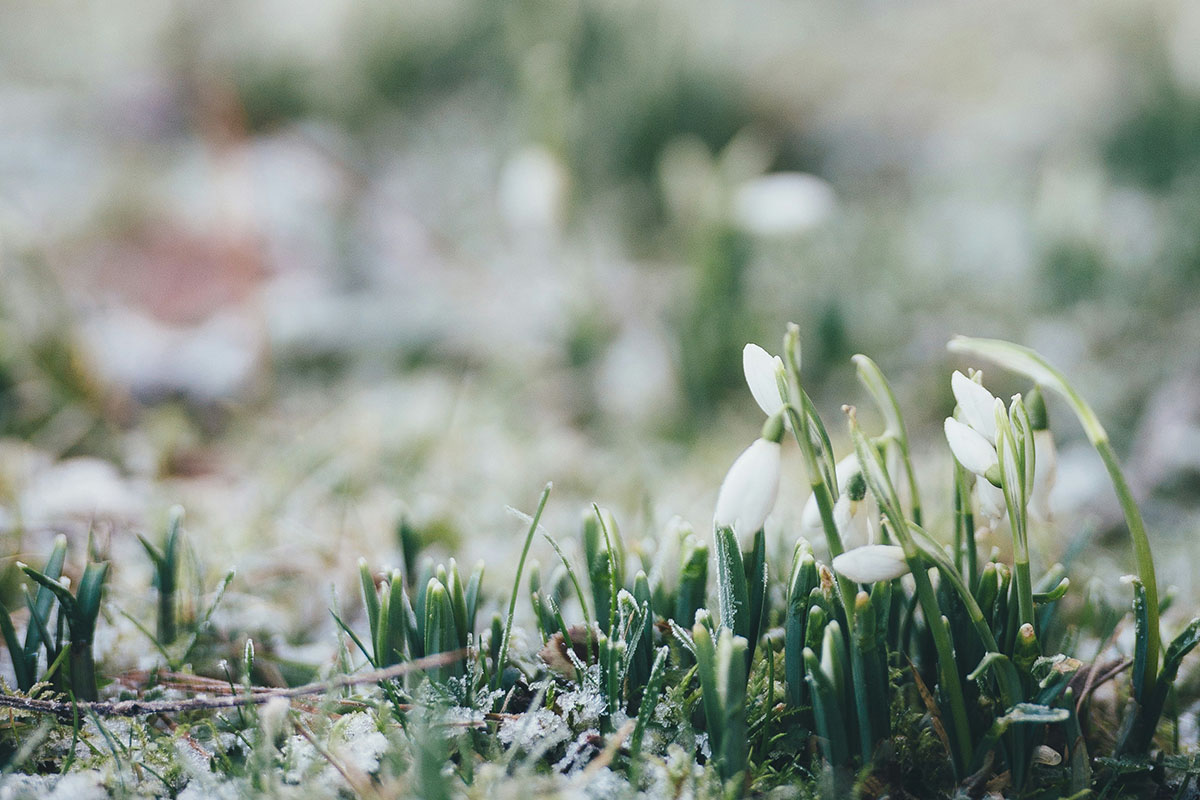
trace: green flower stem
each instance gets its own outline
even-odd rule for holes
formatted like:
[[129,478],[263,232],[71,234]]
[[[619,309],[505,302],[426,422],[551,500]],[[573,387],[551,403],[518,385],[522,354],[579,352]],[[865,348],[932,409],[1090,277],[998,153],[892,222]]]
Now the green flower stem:
[[[811,440],[810,420],[818,419],[811,400],[799,385],[798,329],[794,324],[789,326],[784,345],[788,368],[795,379],[802,408],[798,410],[792,402],[785,403],[785,409],[792,432],[804,459],[812,492],[815,497],[831,558],[841,555],[845,549],[833,516],[834,493],[837,489],[836,485],[831,486],[819,462]],[[855,588],[852,582],[839,575],[838,586],[848,614],[852,616]],[[790,398],[793,392],[791,384],[780,376],[780,388],[783,398]],[[828,460],[830,452],[827,435],[822,426],[819,430]],[[836,481],[835,472],[830,464],[829,473],[830,480]]]
[[531,520],[524,543],[514,579],[514,583],[500,647],[493,667],[494,671],[492,683],[494,689],[499,688],[503,671],[503,665],[506,660],[522,575],[525,563],[542,514],[548,500],[552,485],[548,483],[542,491],[536,511]]
[[871,395],[885,418],[887,427],[887,436],[897,445],[905,473],[905,478],[909,488],[912,520],[918,525],[922,525],[922,508],[912,460],[906,428],[900,408],[890,384],[876,363],[864,354],[856,354],[852,359],[856,366],[858,378]]
[[1125,516],[1130,535],[1137,573],[1146,588],[1150,600],[1148,604],[1147,667],[1141,690],[1147,696],[1156,683],[1161,643],[1157,582],[1149,540],[1142,517],[1112,447],[1107,433],[1095,413],[1060,372],[1034,351],[1002,340],[955,337],[948,346],[951,351],[983,357],[1032,379],[1037,383],[1056,392],[1066,401],[1078,418],[1090,442],[1104,463]]
[[950,706],[956,773],[961,774],[964,767],[971,762],[972,748],[968,718],[961,682],[955,662],[953,646],[947,628],[941,621],[943,616],[927,573],[925,560],[915,541],[901,512],[894,488],[883,467],[878,453],[858,425],[852,408],[848,412],[851,436],[867,483],[884,513],[904,553],[916,586],[916,593],[933,638],[938,657],[938,668],[941,684]]
[[[806,460],[811,485],[821,517],[831,557],[835,557],[843,553],[845,549],[833,517],[833,499],[829,484],[825,482],[822,471],[819,466],[808,435],[808,429],[801,416],[792,405],[788,404],[786,408],[794,435]],[[856,588],[851,580],[837,572],[836,580],[848,620],[852,627],[855,611],[854,601]],[[866,684],[862,669],[861,658],[852,658],[852,667],[856,696],[859,701],[866,702]],[[858,647],[852,638],[851,648],[857,652]],[[864,758],[869,757],[870,753],[864,753]]]
[[1020,556],[1014,556],[1014,577],[1016,584],[1018,603],[1018,617],[1021,625],[1028,624],[1033,625],[1035,621],[1034,615],[1033,594],[1031,576],[1031,570],[1027,550]]
[[[845,549],[833,516],[834,494],[837,490],[836,473],[830,458],[832,450],[827,431],[821,423],[811,399],[800,385],[800,375],[798,351],[798,327],[790,324],[783,344],[788,368],[794,378],[802,408],[799,412],[791,402],[785,403],[785,412],[788,416],[791,429],[805,461],[811,488],[817,504],[831,558],[841,555]],[[852,680],[854,686],[855,704],[860,716],[860,727],[869,728],[869,716],[864,713],[869,708],[868,685],[860,644],[852,635],[850,639]],[[854,630],[856,586],[850,579],[838,573],[835,577],[850,631]],[[824,462],[827,469],[823,469],[813,445],[810,424],[815,427],[825,454]],[[792,394],[792,385],[780,375],[781,397],[790,398]],[[871,757],[870,744],[864,744],[862,755],[864,761]],[[870,735],[868,731],[863,741],[867,743]]]
[[974,517],[971,507],[971,494],[966,470],[954,461],[956,532],[961,533],[961,548],[959,552],[965,559],[965,568],[968,584],[973,592],[978,590],[979,579],[977,557],[977,545],[975,539]]

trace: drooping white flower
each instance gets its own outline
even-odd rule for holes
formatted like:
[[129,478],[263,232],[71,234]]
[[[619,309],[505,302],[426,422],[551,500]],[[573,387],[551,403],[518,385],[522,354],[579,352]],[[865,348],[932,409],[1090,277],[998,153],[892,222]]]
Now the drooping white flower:
[[996,441],[995,398],[985,387],[955,370],[951,379],[953,393],[967,425],[968,425],[994,445]]
[[776,502],[780,479],[781,445],[776,441],[759,438],[748,447],[735,461],[729,470],[719,490],[714,517],[714,525],[718,528],[731,527],[739,537],[753,534],[761,528]]
[[1003,402],[991,394],[988,390],[956,370],[951,379],[952,387],[962,419],[946,418],[944,425],[947,441],[957,461],[966,469],[983,479],[975,481],[975,489],[980,515],[985,526],[995,527],[1007,512],[1003,490],[994,485],[1001,480],[997,447],[997,415],[1006,414]]
[[954,456],[965,469],[980,476],[985,476],[990,472],[995,473],[999,466],[998,456],[995,446],[974,428],[950,417],[945,419],[944,428],[947,441]]
[[893,545],[866,545],[847,551],[832,560],[833,569],[856,583],[870,583],[895,579],[907,574],[910,570],[901,547]]
[[779,390],[777,376],[785,370],[782,360],[779,356],[772,356],[763,348],[750,342],[743,349],[743,367],[746,381],[755,400],[768,417],[782,411],[784,401]]
[[[856,455],[851,453],[838,462],[835,468],[835,474],[840,494],[845,495],[853,480],[857,476],[861,476],[862,471]],[[800,524],[802,535],[809,536],[819,533],[823,527],[815,494],[809,497],[802,511]],[[850,498],[855,501],[862,501],[866,495]]]

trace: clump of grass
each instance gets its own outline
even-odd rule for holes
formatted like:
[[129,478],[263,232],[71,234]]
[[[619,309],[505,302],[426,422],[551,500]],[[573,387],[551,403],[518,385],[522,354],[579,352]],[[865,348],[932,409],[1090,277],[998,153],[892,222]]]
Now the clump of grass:
[[[157,589],[154,639],[164,666],[134,681],[117,675],[102,701],[92,651],[109,564],[86,564],[74,594],[65,578],[68,544],[58,539],[41,570],[23,567],[37,592],[26,596],[26,623],[5,611],[0,624],[18,686],[0,700],[10,713],[0,752],[10,772],[107,770],[97,777],[110,792],[170,795],[224,783],[231,794],[395,796],[414,789],[429,797],[484,796],[506,785],[557,793],[737,796],[790,786],[801,796],[1083,796],[1166,787],[1184,794],[1198,769],[1156,735],[1175,694],[1180,665],[1200,641],[1200,617],[1162,648],[1159,597],[1149,537],[1101,424],[1065,378],[1034,352],[1000,341],[958,339],[954,350],[996,362],[1034,381],[1031,391],[1003,403],[984,388],[981,373],[954,374],[956,410],[945,426],[954,461],[950,513],[940,516],[924,505],[904,419],[886,377],[871,359],[856,356],[859,379],[885,420],[882,432],[865,431],[853,407],[844,409],[852,452],[837,460],[829,431],[803,386],[797,330],[791,328],[778,358],[749,345],[744,360],[747,382],[767,418],[757,439],[735,462],[720,490],[710,543],[679,525],[679,567],[665,569],[624,540],[613,514],[593,505],[578,530],[580,563],[540,524],[552,487],[540,493],[506,597],[483,597],[481,564],[465,580],[454,558],[437,565],[402,524],[403,570],[359,564],[365,628],[336,611],[333,617],[349,646],[324,682],[288,689],[257,687],[250,679],[270,656],[243,642],[240,679],[207,680],[191,661],[221,592],[198,621],[181,626],[176,607],[182,517],[174,512],[162,546],[143,539]],[[1074,612],[1077,626],[1108,638],[1120,616],[1086,596],[1070,610],[1062,604],[1073,587],[1062,565],[1035,565],[1028,543],[1054,456],[1042,391],[1056,393],[1072,409],[1108,469],[1128,523],[1136,573],[1131,579],[1134,645],[1119,695],[1128,704],[1119,725],[1091,702],[1094,689],[1122,670],[1075,657],[1078,637],[1065,636],[1061,616]],[[807,468],[810,528],[824,543],[795,536],[790,565],[770,560],[763,526],[781,490],[780,457],[789,433]],[[539,532],[551,544],[558,561],[548,572],[527,557]],[[528,598],[536,630],[522,639],[516,625],[519,599]],[[1003,561],[986,537],[1011,537],[1013,560]],[[477,612],[491,603],[504,610],[481,627]],[[925,525],[946,518],[946,531]]]

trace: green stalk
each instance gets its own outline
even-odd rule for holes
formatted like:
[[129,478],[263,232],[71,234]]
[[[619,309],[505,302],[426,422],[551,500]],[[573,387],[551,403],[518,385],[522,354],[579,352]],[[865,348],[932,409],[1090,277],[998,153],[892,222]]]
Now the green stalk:
[[532,542],[553,485],[548,483],[542,491],[536,511],[532,518],[524,543],[514,579],[510,602],[499,650],[494,664],[493,685],[493,690],[499,688],[510,641],[512,628],[523,570]]
[[[799,386],[798,329],[793,323],[789,328],[784,343],[787,365],[796,382],[803,408],[803,414],[790,402],[785,403],[785,412],[789,419],[791,430],[804,458],[812,492],[816,499],[831,558],[846,552],[833,516],[834,494],[838,488],[826,481],[826,472],[821,468],[812,444],[809,422],[813,419],[818,419],[807,394]],[[837,581],[847,613],[852,615],[855,587],[849,579],[838,574]],[[779,385],[782,397],[791,398],[792,388],[788,381],[781,379]],[[828,437],[823,428],[819,431],[828,457],[831,453],[828,449]],[[831,466],[828,471],[831,481],[835,481],[835,472]]]
[[896,443],[899,450],[910,494],[912,520],[918,525],[922,525],[922,508],[910,451],[908,436],[901,411],[891,386],[876,363],[866,355],[857,354],[851,358],[856,366],[859,380],[872,396],[886,421],[886,435]]
[[[831,462],[832,451],[827,432],[821,423],[811,399],[800,385],[798,327],[789,325],[784,345],[787,366],[795,380],[802,408],[799,412],[790,401],[784,405],[794,437],[804,457],[812,491],[817,503],[831,558],[841,555],[845,549],[833,516],[834,494],[839,489],[836,485],[836,472]],[[860,713],[869,707],[868,688],[859,641],[850,636],[850,659],[856,708]],[[840,574],[835,575],[846,618],[848,631],[853,631],[854,625],[856,587],[851,580]],[[812,429],[814,425],[824,451],[824,463],[827,469],[823,469],[812,443]],[[790,398],[792,393],[791,383],[780,376],[779,386],[782,397]],[[860,727],[870,727],[869,717],[862,717],[859,721]],[[870,758],[870,752],[863,752],[863,759]]]
[[916,593],[930,630],[938,656],[938,669],[944,693],[950,704],[956,774],[961,774],[964,767],[971,762],[972,746],[966,707],[961,682],[955,662],[953,646],[945,625],[940,624],[942,614],[926,570],[924,559],[915,542],[902,515],[894,488],[883,467],[878,453],[860,429],[852,408],[849,412],[850,433],[867,483],[884,513],[895,536],[903,550],[916,586]]
[[948,344],[951,351],[982,357],[1022,374],[1044,387],[1053,390],[1066,401],[1079,420],[1090,442],[1104,463],[1125,516],[1130,535],[1137,573],[1146,588],[1150,601],[1148,605],[1147,666],[1141,691],[1148,695],[1155,685],[1161,648],[1161,636],[1159,618],[1159,597],[1153,560],[1148,535],[1139,509],[1121,469],[1107,433],[1095,413],[1060,372],[1034,351],[1002,340],[956,337]]
[[977,547],[975,536],[974,519],[971,504],[971,494],[966,470],[954,460],[956,530],[961,530],[963,539],[962,544],[965,561],[965,569],[971,592],[977,591],[979,582]]

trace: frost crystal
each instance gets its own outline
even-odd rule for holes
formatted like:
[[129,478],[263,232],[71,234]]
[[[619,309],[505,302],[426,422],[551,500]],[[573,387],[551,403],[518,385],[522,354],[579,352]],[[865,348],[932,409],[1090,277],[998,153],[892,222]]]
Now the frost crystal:
[[357,712],[343,717],[334,729],[335,740],[333,744],[339,756],[356,769],[365,773],[372,773],[378,769],[380,757],[387,748],[388,744],[386,737],[379,730],[372,716],[364,712]]
[[575,739],[566,749],[566,755],[553,766],[555,770],[565,775],[570,775],[586,767],[596,751],[595,739],[599,736],[599,730],[594,728],[585,731],[578,735]]
[[546,709],[528,712],[515,719],[506,721],[499,730],[498,735],[501,742],[529,752],[544,752],[570,739],[570,729],[560,716]]
[[574,727],[595,727],[605,709],[605,701],[598,691],[588,688],[581,688],[573,691],[566,692],[559,696],[558,703],[564,718]]

